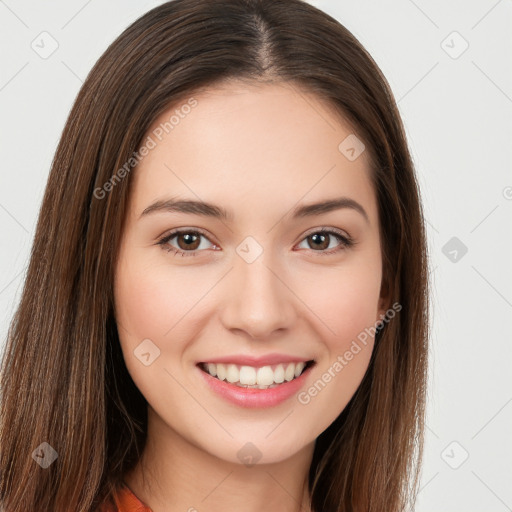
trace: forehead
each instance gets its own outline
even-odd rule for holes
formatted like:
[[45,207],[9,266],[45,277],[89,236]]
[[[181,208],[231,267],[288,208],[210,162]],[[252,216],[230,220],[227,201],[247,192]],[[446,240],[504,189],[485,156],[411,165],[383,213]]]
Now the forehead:
[[328,104],[316,95],[291,84],[264,84],[226,83],[191,95],[175,103],[158,117],[145,135],[145,140],[151,139],[154,146],[138,165],[134,176],[133,191],[140,208],[145,202],[157,199],[166,194],[194,196],[220,203],[240,203],[261,210],[262,205],[285,201],[291,206],[304,198],[305,203],[331,196],[346,195],[366,204],[370,214],[374,214],[373,193],[367,156],[365,150],[355,159],[350,160],[343,151],[347,141],[356,136],[351,125]]

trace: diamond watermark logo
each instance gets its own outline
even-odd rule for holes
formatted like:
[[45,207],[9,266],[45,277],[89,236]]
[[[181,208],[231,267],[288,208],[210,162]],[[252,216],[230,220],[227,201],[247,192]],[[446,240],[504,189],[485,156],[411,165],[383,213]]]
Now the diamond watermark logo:
[[44,469],[48,468],[58,457],[58,454],[50,444],[46,442],[42,442],[32,453],[32,458]]
[[237,246],[236,250],[237,254],[249,264],[255,261],[263,252],[263,248],[252,236],[248,236]]
[[461,467],[464,463],[469,457],[469,454],[465,448],[461,444],[456,441],[452,441],[441,453],[441,457],[448,466],[455,470]]
[[468,41],[457,31],[452,31],[441,43],[441,47],[453,60],[457,59],[468,49],[469,45]]
[[456,237],[452,237],[442,248],[443,254],[453,263],[458,263],[464,256],[468,251],[467,247],[460,239]]
[[251,442],[247,442],[237,453],[237,457],[242,463],[248,467],[254,466],[261,458],[262,454],[258,448]]
[[365,151],[365,146],[363,142],[354,134],[350,134],[339,144],[338,148],[341,153],[350,161],[354,161]]
[[160,349],[149,339],[145,339],[136,347],[134,351],[134,355],[146,366],[150,366],[160,355]]
[[41,59],[47,59],[58,49],[59,45],[57,41],[51,34],[46,31],[42,31],[31,43],[31,49],[38,54]]

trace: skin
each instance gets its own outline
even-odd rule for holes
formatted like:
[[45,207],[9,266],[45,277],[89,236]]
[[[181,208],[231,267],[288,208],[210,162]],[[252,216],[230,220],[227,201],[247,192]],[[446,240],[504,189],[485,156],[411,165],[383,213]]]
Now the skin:
[[[366,152],[351,162],[338,149],[338,144],[355,131],[316,96],[284,83],[257,85],[229,82],[193,96],[198,104],[156,145],[134,170],[129,208],[116,268],[115,289],[116,316],[124,359],[134,382],[148,401],[148,440],[141,461],[125,480],[135,495],[155,512],[181,511],[297,511],[308,500],[307,478],[316,438],[334,421],[352,397],[364,375],[373,349],[373,336],[336,376],[306,404],[299,403],[296,395],[275,407],[250,409],[239,407],[218,396],[198,377],[196,363],[227,354],[259,355],[279,352],[317,361],[301,391],[309,389],[348,349],[364,329],[375,324],[385,312],[386,300],[380,296],[382,269],[377,207]],[[150,204],[170,197],[206,201],[226,208],[234,218],[225,220],[188,213],[160,211],[140,216]],[[206,234],[195,247],[196,256],[174,255],[157,242],[174,228],[202,229]],[[349,207],[314,216],[292,219],[293,207],[343,196],[353,199],[363,207],[368,217]],[[248,235],[255,239],[264,252],[250,264],[235,251]],[[324,245],[310,238],[322,228],[332,228],[350,236],[357,244],[347,248],[331,234]],[[146,367],[133,352],[147,338],[161,351],[159,357]],[[236,453],[250,441],[262,455],[256,466],[245,466]],[[174,105],[154,122],[147,135],[168,119],[179,105]],[[182,235],[171,239],[166,246],[187,250]],[[321,253],[338,247],[336,254]]]

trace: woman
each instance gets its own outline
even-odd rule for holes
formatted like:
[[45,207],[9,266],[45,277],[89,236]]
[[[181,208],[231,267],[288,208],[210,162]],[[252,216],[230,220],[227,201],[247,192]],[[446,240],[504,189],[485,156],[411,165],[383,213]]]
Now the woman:
[[427,360],[428,314],[426,239],[419,193],[400,117],[389,86],[371,57],[346,29],[328,15],[300,0],[174,0],[153,9],[126,29],[97,62],[83,86],[67,121],[50,173],[21,302],[11,326],[1,369],[0,500],[6,511],[223,510],[399,511],[414,500],[422,447]]

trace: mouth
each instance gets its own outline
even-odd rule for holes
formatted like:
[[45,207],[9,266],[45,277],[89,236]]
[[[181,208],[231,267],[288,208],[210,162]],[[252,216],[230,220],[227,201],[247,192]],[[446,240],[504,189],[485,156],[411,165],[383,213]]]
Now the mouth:
[[196,364],[203,372],[220,381],[224,381],[237,387],[244,388],[258,389],[262,390],[275,388],[299,378],[306,370],[315,365],[315,360],[306,361],[286,362],[271,365],[255,366],[241,365],[229,363],[219,363],[203,362]]

